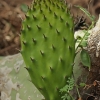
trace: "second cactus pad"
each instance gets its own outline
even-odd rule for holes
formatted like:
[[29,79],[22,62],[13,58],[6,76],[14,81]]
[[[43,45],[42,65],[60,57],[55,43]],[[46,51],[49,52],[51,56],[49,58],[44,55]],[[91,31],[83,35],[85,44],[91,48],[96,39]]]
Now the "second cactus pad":
[[67,8],[65,3],[61,1],[57,0],[35,0],[32,4],[28,11],[26,15],[26,19],[23,22],[21,36],[21,52],[27,67],[27,69],[31,77],[32,82],[39,90],[44,96],[46,100],[61,100],[61,98],[62,94],[58,90],[64,86],[65,86],[67,78],[72,74],[73,65],[75,53],[75,45],[73,27],[73,19],[70,14],[69,10]]

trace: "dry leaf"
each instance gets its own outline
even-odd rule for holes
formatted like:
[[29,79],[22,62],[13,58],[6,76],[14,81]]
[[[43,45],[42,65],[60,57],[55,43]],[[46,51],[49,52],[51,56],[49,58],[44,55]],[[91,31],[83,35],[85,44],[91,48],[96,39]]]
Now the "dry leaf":
[[82,98],[80,96],[78,100],[82,100]]
[[97,84],[96,79],[93,83],[93,86],[96,86]]

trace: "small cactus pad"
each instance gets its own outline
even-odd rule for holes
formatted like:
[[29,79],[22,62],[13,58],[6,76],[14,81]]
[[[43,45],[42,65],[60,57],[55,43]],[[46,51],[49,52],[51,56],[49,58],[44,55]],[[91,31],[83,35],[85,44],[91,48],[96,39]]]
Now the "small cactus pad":
[[61,98],[62,94],[59,91],[66,83],[67,78],[72,74],[73,65],[75,53],[75,45],[73,28],[74,24],[73,23],[73,19],[65,3],[61,1],[57,0],[35,0],[29,8],[27,14],[26,13],[26,18],[23,22],[21,34],[21,53],[26,64],[27,68],[26,68],[28,71],[30,75],[32,83],[38,88],[40,92],[44,95],[45,99],[46,100],[61,100]]
[[21,55],[20,54],[17,54],[13,55],[4,57],[0,57],[0,100],[42,100],[43,98],[43,96],[41,94],[36,88],[29,80],[30,80],[30,77],[26,69],[25,68],[25,64]]

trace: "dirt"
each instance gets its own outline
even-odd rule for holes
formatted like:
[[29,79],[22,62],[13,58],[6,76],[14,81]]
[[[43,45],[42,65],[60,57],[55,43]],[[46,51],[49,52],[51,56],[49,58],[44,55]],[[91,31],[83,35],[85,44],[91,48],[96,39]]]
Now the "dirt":
[[21,9],[21,5],[24,4],[30,5],[30,4],[32,0],[11,0],[13,1],[9,0],[0,0],[0,56],[3,56],[15,54],[19,52],[18,50],[20,49],[20,38],[19,36],[21,28],[21,18],[25,19],[23,18],[25,18],[24,13]]

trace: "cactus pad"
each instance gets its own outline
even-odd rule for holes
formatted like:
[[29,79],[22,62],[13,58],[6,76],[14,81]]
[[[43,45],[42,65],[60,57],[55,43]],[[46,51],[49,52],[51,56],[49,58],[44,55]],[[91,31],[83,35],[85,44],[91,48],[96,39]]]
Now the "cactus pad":
[[30,75],[32,83],[35,85],[44,96],[46,100],[61,100],[61,95],[62,95],[59,91],[59,89],[63,87],[66,83],[67,78],[72,74],[73,65],[75,53],[75,44],[74,40],[73,23],[73,19],[68,9],[67,10],[67,6],[64,2],[57,0],[35,0],[30,7],[26,15],[26,18],[23,22],[21,36],[21,53],[23,57],[27,67],[26,69],[27,69]]

